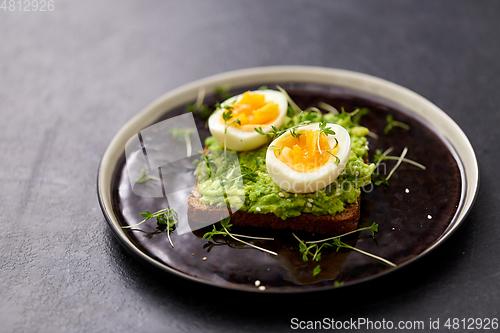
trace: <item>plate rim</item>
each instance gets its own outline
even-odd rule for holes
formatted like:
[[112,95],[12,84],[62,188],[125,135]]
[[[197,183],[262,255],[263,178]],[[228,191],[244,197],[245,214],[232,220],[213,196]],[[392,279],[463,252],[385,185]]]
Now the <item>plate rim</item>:
[[123,148],[130,137],[151,124],[151,122],[178,106],[186,104],[196,98],[199,88],[203,87],[209,92],[215,91],[215,87],[230,82],[232,88],[276,82],[308,83],[349,88],[376,96],[397,104],[418,115],[434,127],[438,134],[442,135],[452,147],[462,178],[462,192],[464,196],[449,226],[437,240],[420,254],[402,264],[374,275],[347,283],[345,287],[375,279],[406,266],[423,257],[446,240],[462,225],[473,206],[478,195],[480,174],[476,155],[468,138],[455,121],[437,106],[424,97],[409,89],[397,84],[375,76],[349,70],[312,66],[264,66],[230,71],[210,76],[185,84],[162,95],[145,107],[123,125],[113,137],[106,148],[99,165],[97,175],[97,196],[103,214],[114,235],[122,246],[138,260],[142,260],[156,268],[193,281],[226,289],[271,293],[297,293],[339,288],[334,286],[328,286],[291,290],[269,289],[262,291],[242,285],[221,285],[215,282],[195,277],[155,260],[136,247],[120,226],[112,205],[111,183],[113,178],[116,164],[123,153]]

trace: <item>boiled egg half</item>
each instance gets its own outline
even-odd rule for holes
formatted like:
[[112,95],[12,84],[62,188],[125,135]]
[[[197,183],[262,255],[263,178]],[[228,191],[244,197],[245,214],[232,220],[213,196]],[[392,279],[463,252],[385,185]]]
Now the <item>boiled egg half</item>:
[[[287,112],[287,99],[281,92],[272,90],[259,90],[255,91],[249,91],[237,96],[232,97],[222,103],[220,108],[211,115],[208,121],[209,129],[212,135],[222,144],[226,141],[226,148],[231,150],[242,151],[252,150],[261,146],[267,142],[267,136],[258,133],[254,130],[261,128],[263,133],[269,133],[272,129],[271,125],[280,128],[283,122]],[[231,117],[224,122],[223,114],[231,110]]]
[[276,139],[270,145],[266,154],[266,164],[269,175],[276,184],[285,191],[295,193],[312,193],[324,188],[334,181],[343,171],[350,156],[351,147],[350,136],[346,129],[339,125],[327,123],[325,128],[332,130],[335,134],[329,131],[328,135],[321,131],[319,122],[309,125],[292,128]]

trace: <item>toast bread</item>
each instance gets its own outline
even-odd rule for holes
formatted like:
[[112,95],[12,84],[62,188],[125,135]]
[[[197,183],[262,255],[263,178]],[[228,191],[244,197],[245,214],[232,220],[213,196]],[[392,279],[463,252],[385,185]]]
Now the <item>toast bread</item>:
[[245,226],[260,227],[276,229],[288,229],[312,232],[329,235],[340,235],[357,229],[357,225],[360,217],[360,197],[355,203],[347,205],[343,211],[334,215],[323,215],[319,216],[308,213],[304,213],[296,217],[290,217],[285,220],[271,213],[267,214],[258,214],[250,212],[240,211],[230,213],[226,207],[216,207],[200,203],[201,196],[196,185],[193,192],[188,199],[188,217],[191,223],[202,224],[206,221],[212,221],[221,220],[229,214],[231,217],[231,223],[235,226]]

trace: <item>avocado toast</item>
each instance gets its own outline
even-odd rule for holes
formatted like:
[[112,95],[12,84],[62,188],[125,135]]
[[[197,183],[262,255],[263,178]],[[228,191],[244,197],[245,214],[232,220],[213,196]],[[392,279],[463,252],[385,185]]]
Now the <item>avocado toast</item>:
[[[203,223],[209,220],[214,221],[231,215],[231,223],[236,226],[266,227],[276,229],[288,228],[332,235],[339,235],[356,229],[360,214],[360,196],[362,187],[370,184],[374,165],[365,163],[368,157],[368,142],[365,136],[370,132],[367,128],[359,126],[356,114],[360,111],[322,114],[319,110],[295,112],[289,107],[280,127],[273,126],[271,130],[266,132],[256,126],[255,131],[268,138],[265,144],[253,150],[239,151],[232,151],[226,147],[222,139],[217,140],[214,136],[208,137],[205,142],[206,147],[202,158],[196,167],[197,184],[188,201],[188,217],[192,223]],[[289,131],[295,132],[299,143],[306,136],[303,127],[321,123],[320,128],[326,128],[327,124],[334,124],[342,126],[350,136],[350,151],[338,170],[338,174],[332,182],[314,192],[298,193],[283,190],[272,176],[266,161],[266,152],[278,146],[270,141],[286,136]],[[210,171],[210,165],[222,165],[225,154],[219,152],[229,150],[237,156],[241,172],[241,182],[226,183],[222,192],[221,185]],[[281,157],[283,149],[280,145],[274,155]],[[228,207],[239,207],[239,209],[228,212]],[[236,122],[234,118],[227,117],[228,121]]]

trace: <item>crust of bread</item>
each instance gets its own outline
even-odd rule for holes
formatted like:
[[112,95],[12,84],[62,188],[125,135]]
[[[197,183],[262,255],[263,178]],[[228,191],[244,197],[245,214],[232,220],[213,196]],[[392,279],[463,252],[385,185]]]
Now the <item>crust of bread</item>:
[[259,227],[277,229],[288,229],[312,232],[329,235],[340,235],[357,229],[358,222],[360,217],[360,197],[355,203],[347,205],[343,211],[335,215],[323,215],[319,216],[312,214],[304,213],[296,217],[291,217],[284,220],[273,214],[264,214],[240,211],[237,211],[231,214],[226,207],[216,207],[204,204],[200,202],[201,195],[196,186],[188,201],[188,219],[199,226],[209,221],[218,221],[230,215],[232,224],[236,226],[244,226]]

